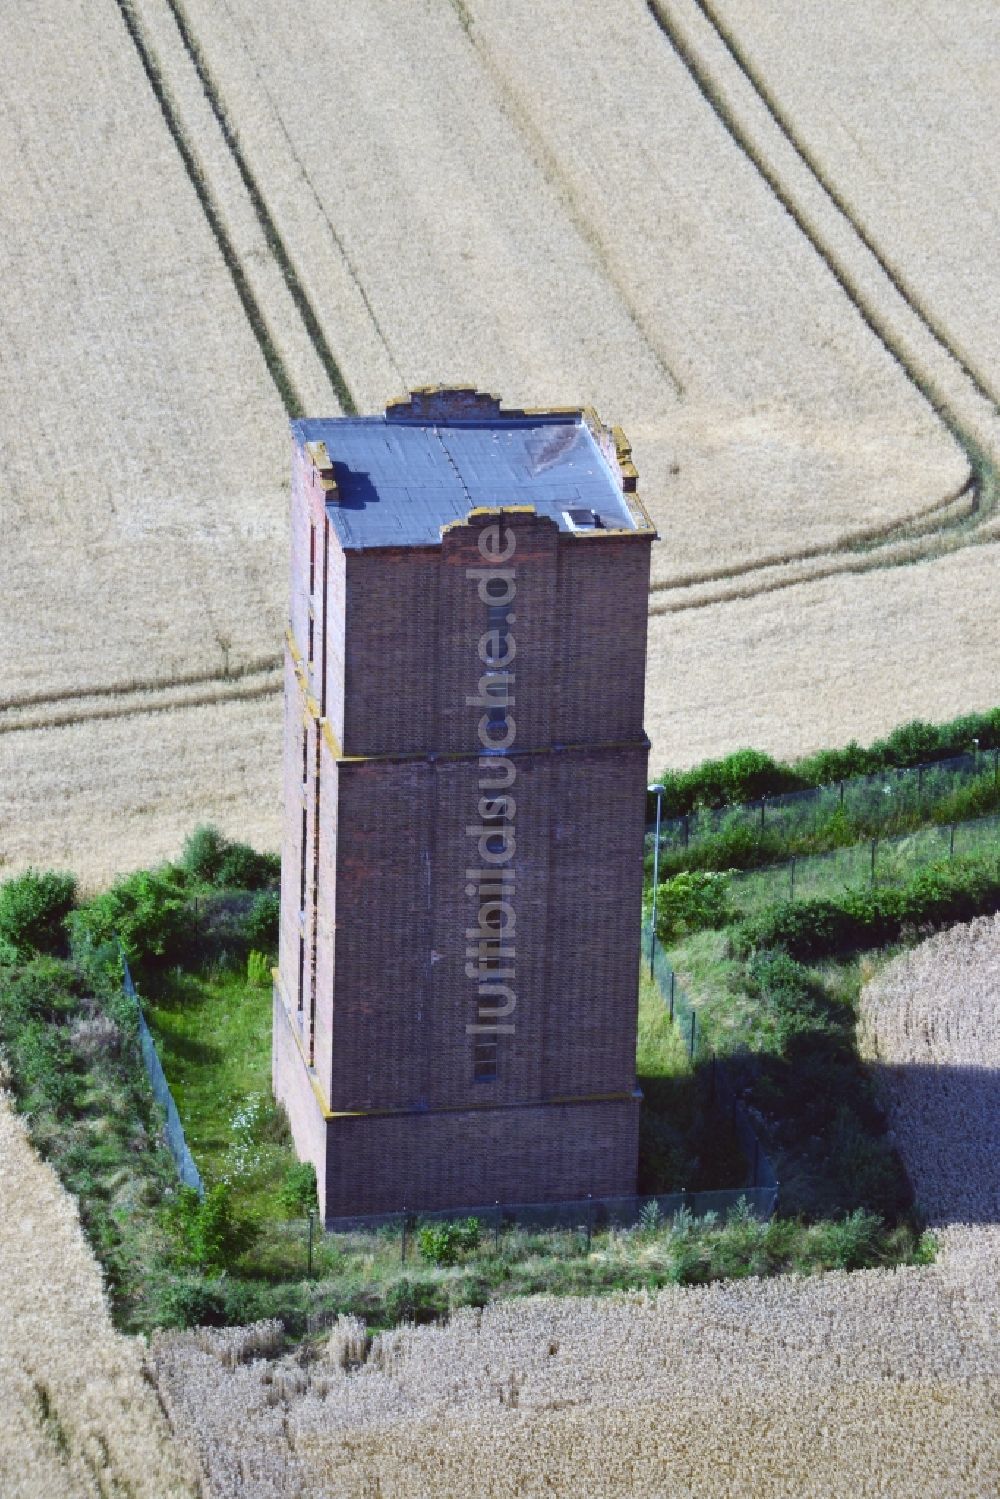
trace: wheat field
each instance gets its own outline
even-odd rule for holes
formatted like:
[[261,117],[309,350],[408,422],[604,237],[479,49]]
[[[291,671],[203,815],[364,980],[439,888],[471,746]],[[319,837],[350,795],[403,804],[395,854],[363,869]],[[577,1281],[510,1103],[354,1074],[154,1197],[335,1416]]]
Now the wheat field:
[[[717,0],[555,0],[543,7],[489,0],[305,0],[291,25],[275,0],[31,0],[8,18],[0,93],[0,327],[7,377],[0,392],[0,601],[0,759],[4,800],[0,870],[68,861],[91,883],[174,850],[185,818],[277,843],[276,675],[286,590],[287,413],[376,409],[414,383],[470,380],[515,402],[588,402],[627,430],[662,541],[655,547],[647,714],[655,764],[682,764],[752,741],[787,754],[992,702],[998,651],[974,617],[994,603],[1000,418],[988,379],[992,246],[999,231],[989,180],[990,97],[963,111],[960,90],[986,63],[929,0],[905,38],[890,5],[822,13],[772,1],[750,13]],[[980,6],[974,15],[988,53],[993,24]],[[935,70],[935,108],[924,108],[927,70]],[[752,688],[735,676],[738,643]]]
[[750,11],[733,0],[702,0],[702,8],[728,33],[747,66],[763,75],[778,98],[796,135],[826,177],[843,184],[851,214],[883,248],[896,273],[996,399],[1000,388],[1000,316],[993,270],[1000,252],[1000,225],[990,203],[1000,185],[995,153],[989,146],[1000,130],[1000,108],[995,83],[1000,47],[1000,16],[989,0],[965,0],[959,25],[947,0],[912,0],[906,7],[865,4],[863,0],[847,0],[833,8],[816,1],[764,0]]
[[1000,916],[992,916],[944,932],[894,961],[864,993],[862,1044],[871,1059],[902,1156],[925,1216],[933,1224],[971,1223],[995,1227],[1000,1221],[1000,1024],[997,1001],[1000,994]]
[[198,1490],[198,1469],[175,1446],[155,1394],[145,1377],[142,1342],[117,1335],[110,1322],[100,1270],[83,1238],[74,1203],[35,1152],[6,1092],[0,1089],[0,1336],[0,1490],[6,1499],[111,1499],[128,1494],[147,1499],[193,1499]]

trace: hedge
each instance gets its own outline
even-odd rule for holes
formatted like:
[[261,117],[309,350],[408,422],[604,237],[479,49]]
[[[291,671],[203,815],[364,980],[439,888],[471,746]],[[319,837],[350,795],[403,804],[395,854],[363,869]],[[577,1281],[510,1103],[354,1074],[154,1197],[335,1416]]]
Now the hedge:
[[779,948],[798,961],[816,961],[898,941],[907,927],[936,926],[965,921],[1000,909],[1000,863],[973,863],[958,865],[948,862],[926,866],[905,886],[849,890],[839,898],[782,902],[761,916],[744,922],[737,928],[733,945],[744,958],[756,950]]
[[[1000,749],[1000,707],[984,713],[967,715],[937,726],[917,719],[896,729],[890,735],[863,748],[854,741],[842,748],[822,751],[793,763],[783,762],[755,749],[741,749],[720,760],[707,760],[687,771],[665,771],[659,780],[665,789],[662,811],[666,817],[680,817],[698,808],[733,805],[895,768],[910,768],[967,753],[976,739],[981,750]],[[650,816],[655,815],[655,801],[650,798]]]

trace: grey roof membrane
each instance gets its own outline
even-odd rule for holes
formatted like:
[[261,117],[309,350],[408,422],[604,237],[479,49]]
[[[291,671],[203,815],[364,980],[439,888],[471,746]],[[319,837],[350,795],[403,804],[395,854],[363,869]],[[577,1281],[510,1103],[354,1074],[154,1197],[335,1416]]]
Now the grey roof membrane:
[[443,525],[465,518],[472,508],[531,504],[539,515],[550,517],[566,532],[575,528],[566,511],[596,512],[605,528],[636,530],[636,522],[588,427],[577,414],[435,423],[387,421],[384,416],[294,420],[291,424],[296,443],[324,442],[333,466],[338,498],[326,507],[344,549],[439,544]]

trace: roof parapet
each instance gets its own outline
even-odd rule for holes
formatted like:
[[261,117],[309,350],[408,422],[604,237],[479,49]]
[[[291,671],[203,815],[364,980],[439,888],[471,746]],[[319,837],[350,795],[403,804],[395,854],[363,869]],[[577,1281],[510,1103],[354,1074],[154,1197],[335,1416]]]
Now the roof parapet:
[[333,466],[325,442],[321,441],[312,441],[305,444],[305,451],[311,463],[318,482],[328,501],[336,502],[338,498],[337,487]]

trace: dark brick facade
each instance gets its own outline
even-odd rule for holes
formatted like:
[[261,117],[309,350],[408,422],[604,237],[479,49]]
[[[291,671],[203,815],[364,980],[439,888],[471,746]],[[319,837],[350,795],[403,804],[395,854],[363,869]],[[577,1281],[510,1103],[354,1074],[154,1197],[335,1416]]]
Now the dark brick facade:
[[[647,748],[642,721],[651,525],[578,534],[525,507],[479,509],[443,527],[438,545],[342,548],[326,507],[337,503],[336,456],[298,442],[294,450],[291,611],[286,658],[285,800],[280,957],[274,1016],[274,1088],[289,1113],[299,1155],[314,1161],[326,1217],[617,1194],[634,1191],[638,1124],[635,1060],[642,835]],[[514,736],[503,772],[481,752],[478,725],[487,708],[467,702],[482,691],[479,646],[492,616],[468,570],[486,568],[479,538],[492,525],[514,571],[512,702],[493,731]],[[514,838],[511,948],[477,947],[483,890],[466,872],[484,866],[471,826],[496,836],[498,791],[483,787],[512,774],[505,827]],[[509,989],[503,1020],[478,1031],[477,952],[485,952],[490,984]],[[615,484],[635,489],[627,451],[594,423]]]

